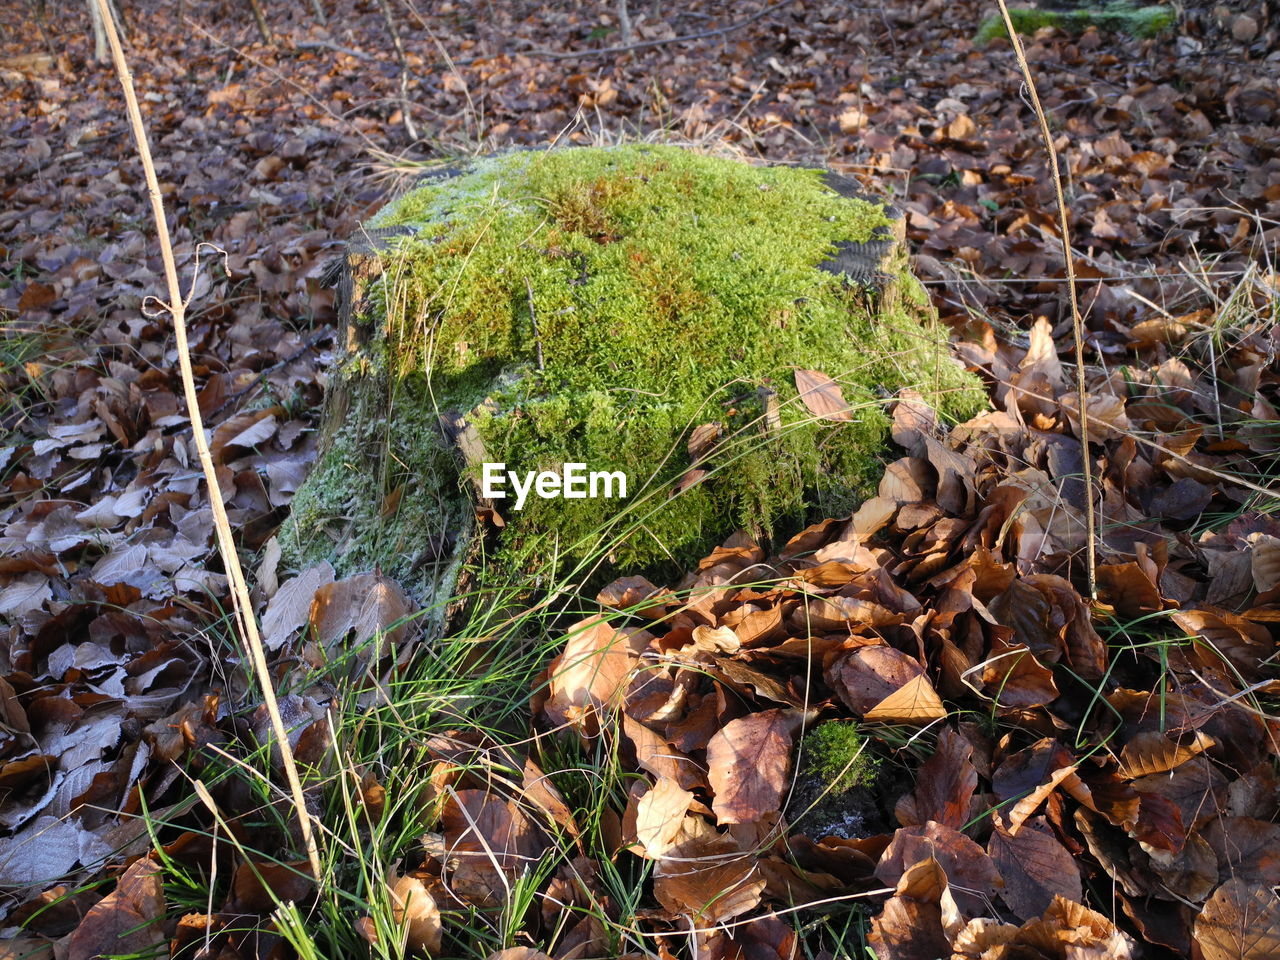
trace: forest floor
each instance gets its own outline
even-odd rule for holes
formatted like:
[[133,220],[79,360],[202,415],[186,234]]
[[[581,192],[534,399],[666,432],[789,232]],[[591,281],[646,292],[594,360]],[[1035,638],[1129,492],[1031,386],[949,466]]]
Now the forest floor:
[[[326,0],[327,28],[302,4],[265,4],[273,39],[263,44],[245,4],[125,2],[130,56],[191,303],[192,353],[223,497],[246,559],[331,872],[318,886],[308,876],[253,687],[245,677],[181,393],[172,329],[145,302],[163,292],[154,230],[114,71],[95,62],[82,5],[37,20],[28,4],[0,8],[0,941],[0,957],[132,955],[235,957],[435,955],[514,958],[879,956],[1260,958],[1280,955],[1280,646],[1280,523],[1276,519],[1280,418],[1280,17],[1273,4],[1187,2],[1176,31],[1152,40],[1043,32],[1027,51],[1064,166],[1086,342],[1092,465],[1099,487],[1098,599],[1089,599],[1082,558],[1084,493],[1070,316],[1048,160],[1009,44],[971,42],[993,3],[894,0],[868,8],[835,1],[634,3],[638,48],[622,51],[610,3],[391,2],[406,71],[375,0]],[[350,234],[425,161],[521,146],[660,136],[857,175],[904,210],[916,265],[965,362],[989,382],[994,412],[949,431],[908,396],[894,406],[896,449],[877,498],[770,547],[736,536],[670,591],[630,577],[569,609],[520,624],[538,643],[472,634],[439,646],[394,680],[391,700],[342,686],[334,643],[392,625],[403,609],[358,609],[371,585],[278,568],[271,541],[313,456],[326,376],[339,348],[325,269]],[[789,799],[799,721],[857,718],[878,772],[843,804],[845,831],[818,830]],[[564,641],[611,689],[572,671]],[[304,634],[317,595],[331,619]]]

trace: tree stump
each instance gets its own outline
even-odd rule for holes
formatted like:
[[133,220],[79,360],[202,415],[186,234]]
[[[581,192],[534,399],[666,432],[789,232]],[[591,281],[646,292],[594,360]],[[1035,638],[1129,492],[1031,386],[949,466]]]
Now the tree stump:
[[[856,183],[814,168],[759,167],[662,145],[520,151],[429,174],[416,188],[383,209],[349,247],[340,296],[346,356],[331,375],[318,460],[296,498],[280,542],[293,566],[332,562],[340,575],[377,568],[398,579],[432,612],[438,629],[461,592],[514,584],[546,588],[561,582],[691,563],[741,528],[756,537],[790,531],[814,516],[848,513],[877,484],[888,426],[882,400],[909,385],[947,416],[963,418],[985,403],[980,384],[950,358],[927,297],[910,272],[900,217],[883,203],[860,195]],[[590,495],[590,473],[614,477],[596,496],[579,496],[564,480],[581,464],[581,489]],[[516,491],[532,472],[552,478],[530,483],[522,503]]]

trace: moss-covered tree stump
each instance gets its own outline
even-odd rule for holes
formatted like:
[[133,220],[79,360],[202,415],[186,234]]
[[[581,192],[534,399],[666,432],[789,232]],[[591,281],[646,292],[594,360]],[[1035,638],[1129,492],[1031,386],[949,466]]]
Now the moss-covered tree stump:
[[[694,560],[737,528],[759,535],[850,510],[876,482],[887,425],[881,401],[904,384],[915,387],[951,416],[968,416],[984,403],[980,387],[952,360],[903,249],[901,222],[880,203],[858,196],[852,182],[819,170],[754,166],[671,147],[629,145],[510,153],[432,175],[376,216],[348,258],[345,286],[346,357],[332,375],[319,460],[297,497],[282,539],[287,558],[299,566],[328,558],[342,574],[379,567],[441,611],[458,589],[463,569],[471,586],[528,575],[582,577],[600,564],[633,571]],[[485,463],[500,463],[518,475],[581,463],[588,472],[626,475],[626,497],[539,498],[482,500]]]

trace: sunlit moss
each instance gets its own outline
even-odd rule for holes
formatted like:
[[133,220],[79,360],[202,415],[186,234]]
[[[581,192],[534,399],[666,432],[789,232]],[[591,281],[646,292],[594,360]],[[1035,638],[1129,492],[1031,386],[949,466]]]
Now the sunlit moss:
[[[1092,25],[1104,31],[1119,32],[1141,38],[1153,37],[1172,28],[1177,20],[1172,7],[1153,5],[1137,7],[1125,2],[1114,2],[1098,6],[1067,10],[1056,10],[1029,8],[1011,8],[1008,14],[1018,34],[1032,34],[1045,27],[1054,27],[1067,32],[1080,33]],[[997,13],[986,18],[980,27],[976,39],[979,44],[986,44],[995,39],[1009,36],[1002,17]]]
[[[352,382],[376,377],[396,406],[374,430],[352,414],[343,431],[381,432],[391,454],[356,504],[342,478],[369,472],[349,455],[372,436],[336,442],[307,487],[323,485],[333,496],[303,489],[296,507],[313,528],[338,507],[361,515],[360,543],[408,544],[407,553],[420,552],[424,526],[437,526],[459,512],[460,476],[440,461],[440,416],[465,415],[477,430],[487,459],[517,471],[558,470],[566,461],[628,474],[628,501],[531,499],[519,514],[498,505],[507,522],[499,551],[527,567],[551,556],[574,561],[604,551],[619,565],[691,561],[737,527],[762,535],[815,511],[833,515],[849,510],[875,483],[887,424],[879,399],[906,384],[920,389],[948,416],[967,418],[985,403],[979,384],[950,359],[922,292],[901,256],[887,267],[898,275],[881,296],[819,268],[841,241],[867,241],[890,224],[879,204],[839,197],[816,170],[756,167],[669,147],[630,146],[515,153],[478,161],[462,175],[430,181],[387,207],[370,226],[413,228],[385,257],[387,272],[375,291],[375,316],[356,318],[376,330],[375,342],[343,370]],[[846,423],[815,420],[796,397],[795,369],[816,368],[839,382],[856,415]],[[724,437],[704,481],[671,498],[672,485],[691,467],[686,438],[693,426],[721,423]],[[377,513],[396,483],[445,505],[428,517],[408,508],[404,533],[379,529],[400,520]]]
[[843,793],[855,787],[867,786],[874,780],[880,759],[871,752],[868,742],[859,730],[857,724],[851,721],[828,721],[813,728],[802,740],[801,755],[808,769],[819,777],[835,793]]

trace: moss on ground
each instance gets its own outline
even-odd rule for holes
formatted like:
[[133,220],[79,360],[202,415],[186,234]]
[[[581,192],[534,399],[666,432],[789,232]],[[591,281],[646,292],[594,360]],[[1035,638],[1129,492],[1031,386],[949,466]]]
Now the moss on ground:
[[[1010,8],[1010,18],[1017,33],[1029,35],[1044,27],[1052,27],[1071,33],[1079,33],[1092,26],[1105,31],[1122,33],[1141,38],[1153,37],[1172,28],[1177,20],[1172,7],[1160,5],[1135,6],[1125,2],[1115,2],[1098,6],[1063,10],[1027,8]],[[1008,37],[1008,33],[1002,17],[997,14],[985,18],[975,38],[979,44],[986,44],[995,39]]]
[[[762,535],[814,511],[833,516],[851,509],[878,479],[887,423],[878,399],[907,384],[923,391],[946,415],[964,419],[985,405],[984,392],[947,356],[945,340],[901,251],[889,265],[893,279],[882,296],[819,267],[842,242],[863,242],[884,234],[891,223],[879,204],[838,196],[816,170],[754,167],[677,148],[639,145],[521,152],[479,160],[458,176],[431,179],[384,209],[368,226],[411,228],[383,258],[387,271],[372,292],[373,339],[338,374],[367,394],[367,410],[349,410],[322,461],[297,497],[286,543],[312,559],[333,554],[334,540],[312,535],[336,518],[350,527],[338,567],[365,568],[377,561],[388,572],[421,556],[463,511],[459,472],[436,424],[462,414],[477,431],[484,458],[515,470],[558,470],[566,461],[628,474],[628,500],[534,499],[518,513],[497,502],[507,523],[500,548],[503,560],[528,565],[592,557],[604,550],[615,563],[633,568],[693,560],[736,528]],[[839,382],[855,414],[849,423],[815,420],[797,398],[795,369],[818,369]],[[686,442],[694,426],[720,424],[720,446],[699,466],[710,476],[672,497],[673,485],[693,466]],[[366,423],[380,397],[390,409]],[[400,487],[403,495],[389,515],[386,500]]]
[[871,785],[879,765],[879,759],[871,751],[870,746],[854,721],[830,721],[817,726],[802,739],[801,754],[808,769],[823,780],[830,790],[836,793],[843,793],[855,787]]

